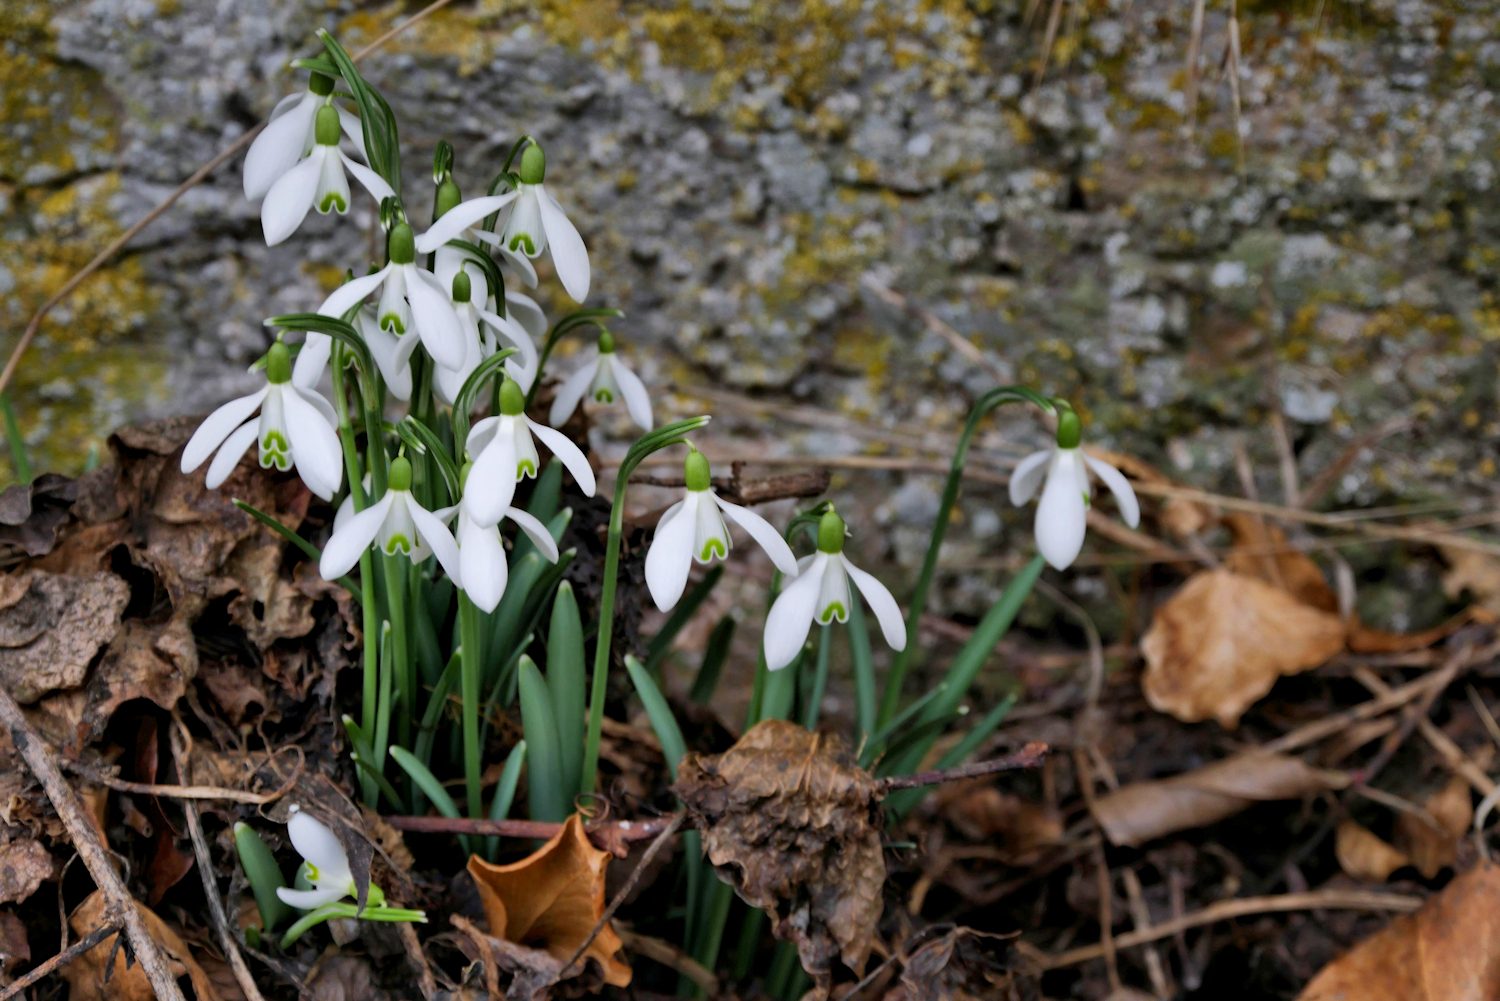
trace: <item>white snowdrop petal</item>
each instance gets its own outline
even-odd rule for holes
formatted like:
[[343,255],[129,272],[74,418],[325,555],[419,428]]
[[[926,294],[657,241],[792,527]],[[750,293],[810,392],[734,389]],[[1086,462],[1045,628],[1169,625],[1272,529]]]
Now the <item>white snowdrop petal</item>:
[[294,847],[307,862],[318,870],[315,885],[321,888],[331,884],[346,885],[351,878],[346,852],[333,831],[305,810],[299,810],[288,819],[288,835]]
[[395,491],[389,491],[378,502],[353,516],[331,536],[325,545],[319,565],[320,575],[326,580],[334,580],[349,572],[358,562],[363,553],[369,549],[378,534],[395,498]]
[[1086,515],[1085,500],[1078,487],[1078,479],[1073,467],[1074,456],[1059,455],[1053,460],[1036,512],[1034,531],[1039,551],[1050,565],[1061,571],[1072,564],[1080,552],[1085,535]]
[[692,563],[697,517],[698,495],[688,491],[686,498],[668,510],[659,521],[645,560],[645,575],[649,590],[658,608],[665,612],[675,606],[684,591]]
[[243,172],[243,187],[246,198],[252,200],[265,196],[276,182],[301,159],[314,122],[319,102],[315,95],[305,92],[299,102],[273,117],[252,143],[245,160]]
[[205,479],[205,486],[209,489],[216,489],[221,486],[237,466],[240,460],[255,443],[258,435],[258,421],[249,421],[229,435],[210,464]]
[[797,577],[784,588],[773,604],[765,622],[763,643],[768,669],[779,670],[789,665],[797,656],[806,641],[816,610],[817,600],[829,562],[829,554],[818,552]]
[[328,296],[318,310],[319,315],[342,317],[348,310],[361,302],[373,291],[385,282],[394,265],[388,265],[376,273],[352,279]]
[[333,903],[349,895],[347,889],[332,887],[324,889],[297,890],[279,886],[276,891],[279,899],[290,906],[305,911],[313,910],[326,904]]
[[1128,479],[1114,467],[1100,460],[1084,455],[1083,457],[1089,468],[1095,472],[1110,490],[1114,496],[1119,507],[1121,518],[1128,527],[1137,528],[1140,521],[1140,508],[1138,499]]
[[323,414],[293,385],[287,384],[283,391],[283,401],[289,421],[288,425],[293,461],[302,480],[314,494],[325,500],[331,500],[342,483],[343,468],[341,447],[336,433]]
[[340,151],[339,155],[343,164],[369,193],[374,200],[377,210],[385,198],[394,197],[394,191],[386,181],[375,171],[359,163]]
[[441,288],[432,273],[406,264],[407,296],[411,305],[414,322],[423,344],[436,363],[451,368],[459,368],[464,362],[465,348],[462,329],[449,297],[449,291]]
[[1009,495],[1013,506],[1022,506],[1035,495],[1047,473],[1047,463],[1054,451],[1047,449],[1029,455],[1020,461],[1012,472],[1009,479]]
[[595,476],[583,452],[565,435],[561,432],[526,418],[519,418],[525,420],[534,435],[552,451],[554,455],[574,477],[585,496],[593,497],[596,489]]
[[541,222],[557,275],[567,294],[580,304],[586,300],[590,285],[590,265],[586,248],[576,228],[544,186],[538,186],[537,199]]
[[477,525],[465,515],[460,517],[459,556],[460,575],[464,583],[464,590],[477,607],[487,612],[494,611],[503,596],[508,580],[508,568],[507,555],[496,527]]
[[561,426],[571,417],[587,392],[598,369],[599,358],[595,357],[584,364],[559,385],[549,415],[549,422],[554,426]]
[[714,494],[713,498],[719,508],[733,521],[746,531],[767,554],[778,569],[787,576],[796,576],[798,572],[797,561],[790,547],[778,530],[753,510],[730,503]]
[[858,568],[841,553],[840,558],[846,571],[875,614],[887,643],[892,649],[899,652],[904,649],[907,641],[906,627],[899,606],[886,586],[872,575]]
[[459,238],[465,230],[480,222],[487,216],[498,211],[515,200],[517,195],[514,191],[505,194],[475,198],[463,202],[444,213],[427,231],[416,238],[415,245],[418,253],[431,253],[452,239]]
[[314,203],[323,167],[323,157],[316,149],[314,153],[284,173],[271,187],[265,195],[261,210],[263,233],[267,246],[274,246],[284,241],[298,228]]
[[180,468],[183,473],[190,473],[197,469],[224,441],[227,437],[256,411],[269,390],[267,386],[254,393],[228,402],[211,413],[197,429],[184,447]]
[[448,527],[433,514],[412,499],[408,503],[408,511],[415,525],[416,532],[422,543],[429,547],[443,568],[458,586],[462,587],[459,549]]
[[654,427],[650,396],[641,379],[619,358],[618,354],[610,354],[610,363],[628,411],[637,425],[647,432]]
[[511,506],[505,513],[505,517],[514,522],[530,539],[542,556],[550,562],[557,563],[560,554],[556,542],[548,528],[542,521],[529,513]]

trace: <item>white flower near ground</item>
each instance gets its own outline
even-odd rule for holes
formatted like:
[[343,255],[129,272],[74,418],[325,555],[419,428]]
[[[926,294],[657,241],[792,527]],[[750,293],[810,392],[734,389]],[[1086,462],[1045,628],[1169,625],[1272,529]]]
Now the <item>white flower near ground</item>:
[[496,525],[511,505],[516,484],[522,477],[534,477],[538,472],[539,458],[534,439],[540,439],[572,475],[586,496],[593,496],[596,487],[593,471],[581,450],[565,434],[530,419],[524,414],[525,396],[518,384],[508,378],[500,388],[500,414],[482,420],[474,425],[467,438],[466,449],[474,461],[461,502],[472,520],[481,525]]
[[278,245],[296,231],[312,207],[322,214],[334,211],[341,215],[347,212],[350,202],[350,189],[345,169],[354,175],[378,204],[395,194],[388,183],[373,170],[357,162],[339,149],[340,123],[337,109],[327,105],[317,110],[313,146],[307,156],[277,179],[265,195],[261,210],[264,237],[268,246]]
[[522,152],[518,188],[508,196],[514,199],[500,235],[500,242],[503,247],[533,259],[548,251],[559,279],[568,295],[581,304],[587,297],[591,278],[590,265],[587,250],[576,228],[544,185],[545,156],[540,146],[531,144]]
[[588,360],[558,387],[549,416],[551,425],[559,426],[568,420],[586,395],[597,402],[608,404],[623,396],[629,415],[642,430],[649,431],[654,427],[650,396],[644,384],[617,354],[615,338],[607,330],[599,334],[597,354]]
[[797,560],[781,534],[761,516],[746,508],[726,502],[712,489],[708,462],[701,452],[692,450],[685,461],[686,487],[684,498],[666,511],[659,521],[645,561],[645,577],[652,596],[659,609],[666,612],[676,605],[684,590],[692,563],[709,564],[715,559],[725,558],[732,547],[724,516],[741,526],[767,554],[782,573],[792,577],[797,574]]
[[[394,397],[403,401],[409,401],[412,389],[411,357],[420,339],[414,329],[399,336],[379,326],[375,305],[365,304],[355,316],[352,324],[367,345],[387,388]],[[325,334],[309,332],[293,366],[292,381],[300,388],[310,390],[316,387],[328,365],[332,347],[332,338]]]
[[1131,528],[1138,527],[1140,518],[1139,502],[1128,480],[1113,466],[1085,454],[1080,447],[1081,423],[1073,410],[1063,410],[1059,415],[1056,447],[1031,454],[1019,462],[1009,480],[1009,496],[1015,507],[1026,503],[1042,488],[1034,523],[1034,532],[1038,549],[1048,564],[1059,570],[1065,569],[1077,559],[1085,537],[1087,512],[1090,502],[1088,471],[1092,468],[1115,496],[1123,521]]
[[791,664],[805,644],[812,622],[828,625],[834,621],[845,622],[848,618],[851,599],[850,578],[871,607],[887,643],[894,651],[904,650],[907,641],[906,628],[898,605],[888,589],[876,578],[855,566],[843,553],[845,523],[831,510],[823,515],[819,525],[817,554],[799,560],[799,571],[795,579],[780,592],[767,617],[763,642],[767,665],[770,670],[779,670]]
[[269,351],[266,362],[266,385],[255,393],[227,402],[208,416],[185,445],[180,468],[186,474],[194,471],[217,450],[218,454],[209,467],[204,484],[213,490],[225,481],[248,449],[257,445],[261,468],[295,469],[310,491],[324,500],[331,500],[342,484],[343,458],[336,430],[337,419],[331,405],[317,393],[292,382],[290,353],[279,340]]
[[333,831],[305,811],[294,805],[287,825],[289,837],[294,847],[303,858],[307,878],[314,889],[302,890],[277,887],[277,895],[284,903],[302,910],[309,910],[338,901],[347,896],[357,897],[357,890],[345,851]]
[[316,118],[321,107],[332,107],[338,114],[341,130],[353,143],[362,157],[368,161],[364,146],[362,125],[357,117],[330,102],[336,79],[316,71],[310,77],[307,91],[289,95],[276,104],[265,127],[252,143],[246,155],[243,171],[243,187],[246,198],[252,201],[264,197],[276,182],[310,152],[314,143]]
[[390,464],[385,495],[339,524],[325,545],[319,566],[320,574],[327,580],[335,580],[349,572],[373,544],[387,556],[404,555],[414,562],[421,562],[430,554],[436,556],[439,563],[458,586],[462,586],[457,543],[439,515],[427,510],[411,493],[412,470],[408,460],[399,456]]
[[[486,526],[473,521],[461,504],[454,509],[457,513],[457,540],[460,557],[460,570],[465,592],[477,607],[486,612],[491,612],[498,606],[508,583],[508,559],[497,525]],[[529,513],[513,507],[507,507],[502,517],[512,521],[526,533],[542,557],[555,564],[559,557],[557,545],[544,523]]]

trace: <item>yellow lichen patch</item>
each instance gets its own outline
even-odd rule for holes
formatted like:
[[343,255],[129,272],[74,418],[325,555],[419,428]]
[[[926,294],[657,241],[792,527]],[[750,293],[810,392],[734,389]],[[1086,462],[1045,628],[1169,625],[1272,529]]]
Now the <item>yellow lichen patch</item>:
[[[492,54],[492,38],[481,29],[488,19],[483,10],[471,10],[450,6],[433,13],[386,43],[385,52],[409,52],[443,57],[453,60],[455,70],[461,78],[471,75],[488,62]],[[346,48],[355,51],[382,35],[405,16],[404,4],[396,3],[383,8],[361,11],[345,18],[334,32]]]
[[778,279],[761,290],[768,307],[775,308],[802,301],[819,287],[837,283],[852,284],[861,270],[880,253],[882,241],[871,238],[855,238],[852,231],[862,221],[860,217],[814,217],[801,213],[786,220],[796,235],[795,246],[783,259]]
[[54,183],[92,165],[84,154],[114,149],[109,97],[93,70],[57,60],[53,54],[53,37],[48,21],[48,5],[37,0],[0,0],[0,181],[18,184]]

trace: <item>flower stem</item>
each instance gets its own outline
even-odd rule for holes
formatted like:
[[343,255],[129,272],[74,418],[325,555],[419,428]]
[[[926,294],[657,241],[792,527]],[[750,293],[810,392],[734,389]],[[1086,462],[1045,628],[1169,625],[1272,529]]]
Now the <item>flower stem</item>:
[[1053,409],[1050,402],[1030,388],[1021,386],[1007,386],[990,390],[975,403],[956,447],[927,552],[910,601],[907,622],[908,644],[894,657],[876,724],[877,728],[885,726],[895,714],[900,702],[903,681],[909,668],[913,651],[918,644],[920,618],[924,611],[944,536],[960,491],[968,451],[979,424],[990,411],[1004,402],[1029,402],[1047,410]]
[[605,564],[603,576],[589,707],[589,714],[579,792],[586,795],[594,792],[595,787],[610,655],[623,521],[624,496],[629,477],[623,470],[616,480],[614,500],[608,527]]
[[462,726],[467,804],[470,817],[483,817],[482,802],[481,743],[479,729],[479,716],[482,657],[480,633],[480,611],[461,589],[458,594],[458,621],[460,633]]

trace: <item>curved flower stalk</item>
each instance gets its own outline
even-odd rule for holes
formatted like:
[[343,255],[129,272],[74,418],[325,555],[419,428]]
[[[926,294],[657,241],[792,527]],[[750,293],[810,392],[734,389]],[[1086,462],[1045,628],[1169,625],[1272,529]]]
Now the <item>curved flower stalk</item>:
[[[330,501],[342,484],[343,469],[341,448],[335,429],[337,418],[331,405],[318,394],[292,382],[290,352],[280,340],[271,346],[266,363],[266,386],[252,394],[228,402],[208,416],[185,445],[181,460],[181,471],[191,473],[217,450],[204,482],[211,490],[223,484],[247,449],[257,444],[260,467],[286,471],[294,468],[312,493]],[[259,409],[259,418],[250,419]]]
[[887,643],[894,651],[904,650],[907,640],[906,627],[895,599],[879,580],[857,567],[842,553],[846,531],[843,519],[830,509],[823,514],[819,522],[816,554],[800,560],[797,578],[780,592],[767,617],[764,633],[764,646],[767,668],[774,671],[788,666],[802,649],[813,621],[825,625],[848,620],[851,599],[849,582],[851,578],[874,612]]
[[607,330],[601,330],[597,343],[597,354],[586,362],[559,386],[549,416],[551,425],[559,426],[568,420],[586,395],[599,403],[608,404],[623,396],[630,417],[645,431],[650,431],[654,425],[650,397],[642,381],[617,355],[615,337]]
[[377,315],[380,326],[400,335],[414,328],[435,363],[456,370],[464,365],[466,354],[462,328],[449,300],[450,289],[444,288],[435,275],[415,265],[417,253],[433,253],[478,220],[508,203],[514,195],[472,199],[447,212],[422,234],[417,236],[406,222],[399,222],[391,228],[387,243],[389,264],[372,274],[351,280],[331,294],[317,310],[324,316],[341,316],[377,289],[382,290]]
[[576,228],[544,185],[546,161],[542,148],[533,142],[522,153],[517,190],[504,197],[514,200],[499,238],[504,247],[534,259],[545,251],[550,253],[558,277],[570,297],[581,303],[587,298],[591,277],[587,250]]
[[412,470],[408,460],[399,456],[390,464],[385,495],[339,525],[325,546],[318,569],[326,580],[335,580],[350,571],[364,552],[374,544],[387,556],[405,555],[414,562],[422,562],[430,552],[457,585],[462,586],[457,543],[442,519],[422,506],[411,493]]
[[524,414],[525,394],[514,380],[506,379],[499,392],[501,414],[484,419],[474,425],[467,438],[466,447],[474,462],[462,504],[473,521],[481,525],[496,525],[511,505],[516,483],[523,477],[535,477],[540,463],[534,439],[540,439],[572,475],[585,495],[592,497],[596,486],[594,474],[583,452],[561,432],[531,419]]
[[266,126],[252,143],[246,155],[243,173],[243,187],[246,198],[252,200],[264,197],[274,184],[313,149],[317,114],[324,107],[332,108],[338,116],[340,129],[353,142],[361,156],[367,160],[360,120],[352,114],[331,103],[336,79],[323,73],[312,72],[305,92],[286,96],[274,108]]
[[781,534],[762,517],[749,509],[723,501],[712,488],[708,460],[694,448],[685,459],[686,488],[684,498],[666,511],[659,521],[644,565],[647,585],[658,608],[666,612],[676,605],[684,590],[692,562],[707,564],[726,557],[732,546],[724,516],[744,528],[783,574],[796,577],[798,570],[797,560]]
[[1059,411],[1056,448],[1035,452],[1019,462],[1010,478],[1009,493],[1012,503],[1017,506],[1025,504],[1042,488],[1033,527],[1039,551],[1050,565],[1059,570],[1066,569],[1079,555],[1086,532],[1086,516],[1090,501],[1089,468],[1095,472],[1115,496],[1122,519],[1131,528],[1138,527],[1140,518],[1139,502],[1128,480],[1112,466],[1085,454],[1080,447],[1081,421],[1072,409],[1063,409]]
[[264,237],[268,246],[280,244],[300,226],[310,209],[316,207],[321,215],[335,210],[340,216],[347,213],[350,200],[350,187],[344,172],[346,167],[373,197],[377,205],[395,195],[389,184],[371,169],[355,161],[339,149],[340,123],[338,111],[329,104],[317,109],[315,119],[314,142],[308,155],[276,180],[265,195],[261,211]]

